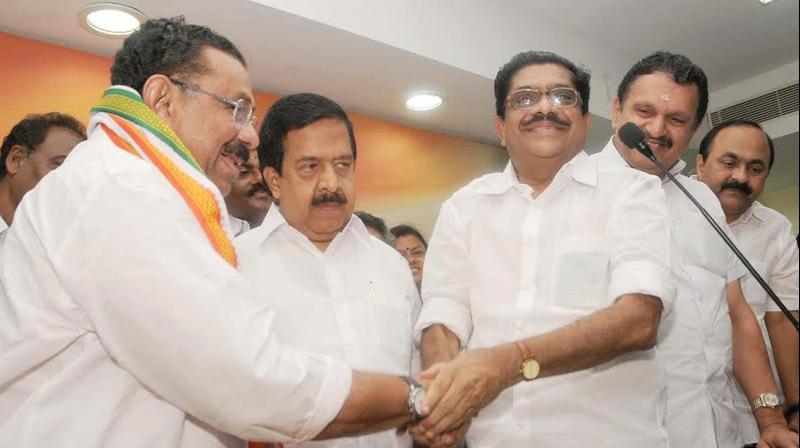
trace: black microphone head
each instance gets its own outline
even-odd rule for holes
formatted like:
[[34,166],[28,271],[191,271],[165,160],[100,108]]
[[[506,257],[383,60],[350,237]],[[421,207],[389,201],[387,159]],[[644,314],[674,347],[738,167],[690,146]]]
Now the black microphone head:
[[618,131],[618,136],[626,146],[633,149],[637,149],[646,139],[644,132],[632,122],[626,122]]

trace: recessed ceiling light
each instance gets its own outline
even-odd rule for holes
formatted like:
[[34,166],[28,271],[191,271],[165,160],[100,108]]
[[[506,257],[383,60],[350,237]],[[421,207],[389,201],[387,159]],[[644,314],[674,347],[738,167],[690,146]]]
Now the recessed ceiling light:
[[79,12],[79,21],[81,26],[85,29],[93,33],[108,37],[124,37],[136,31],[139,27],[147,18],[142,12],[129,6],[115,3],[92,3],[81,8]]
[[767,5],[773,1],[775,0],[758,0],[758,2],[764,5]]
[[442,97],[433,93],[418,93],[409,97],[405,103],[407,108],[416,111],[425,111],[438,108],[443,103]]

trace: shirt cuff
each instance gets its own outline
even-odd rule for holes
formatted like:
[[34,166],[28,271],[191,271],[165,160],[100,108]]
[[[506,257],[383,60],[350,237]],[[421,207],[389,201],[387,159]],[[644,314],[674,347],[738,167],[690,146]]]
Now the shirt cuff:
[[648,261],[628,261],[617,265],[612,271],[608,294],[609,302],[613,302],[620,297],[627,294],[641,294],[653,296],[660,299],[665,310],[671,305],[675,294],[675,287],[671,280],[670,273],[667,268]]
[[316,399],[316,407],[310,418],[306,421],[300,432],[303,436],[302,441],[311,439],[325,429],[335,418],[339,413],[349,395],[352,382],[352,370],[347,364],[340,360],[327,356],[328,363],[324,377]]
[[[779,298],[789,311],[798,311],[800,308],[800,301],[797,297],[793,298],[781,298],[779,295],[778,299]],[[767,303],[766,304],[766,312],[781,312],[780,308],[776,305],[772,299],[766,296]],[[758,287],[760,288],[760,284]]]
[[421,312],[414,328],[414,339],[416,343],[420,343],[422,331],[428,327],[435,324],[442,324],[455,334],[459,339],[462,346],[466,344],[472,331],[472,324],[470,311],[468,307],[461,303],[445,298],[430,298],[425,300]]

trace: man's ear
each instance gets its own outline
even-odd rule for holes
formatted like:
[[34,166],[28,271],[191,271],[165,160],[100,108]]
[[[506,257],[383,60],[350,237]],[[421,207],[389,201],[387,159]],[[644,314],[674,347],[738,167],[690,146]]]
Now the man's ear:
[[268,166],[264,168],[262,173],[268,187],[272,193],[273,197],[276,202],[280,200],[280,174],[272,167]]
[[699,180],[702,180],[703,176],[703,172],[705,167],[705,162],[701,154],[697,154],[696,157],[696,173]]
[[505,130],[505,126],[504,119],[496,115],[493,122],[496,134],[500,140],[501,146],[505,148],[506,147]]
[[143,100],[151,109],[157,113],[162,120],[168,121],[172,115],[175,97],[178,91],[179,87],[174,84],[165,76],[160,74],[156,74],[147,79],[142,89],[142,96]]
[[612,101],[612,118],[611,122],[612,128],[616,133],[616,131],[620,125],[619,121],[621,118],[621,105],[619,97],[615,96]]
[[13,145],[10,150],[5,160],[5,165],[7,173],[12,176],[17,174],[21,168],[29,159],[29,150],[25,147],[21,145]]

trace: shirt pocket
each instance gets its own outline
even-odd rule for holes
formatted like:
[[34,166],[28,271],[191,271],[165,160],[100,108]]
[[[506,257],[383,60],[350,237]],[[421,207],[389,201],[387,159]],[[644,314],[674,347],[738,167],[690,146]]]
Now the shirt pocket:
[[551,282],[552,302],[554,306],[571,309],[590,311],[606,306],[608,302],[608,278],[610,254],[610,247],[605,237],[600,235],[580,235],[557,239],[555,243]]
[[411,305],[405,296],[397,291],[388,291],[384,288],[375,288],[376,294],[370,293],[370,301],[374,326],[377,330],[375,342],[381,352],[397,366],[403,366],[407,371],[411,358],[413,340],[412,335],[412,312]]

